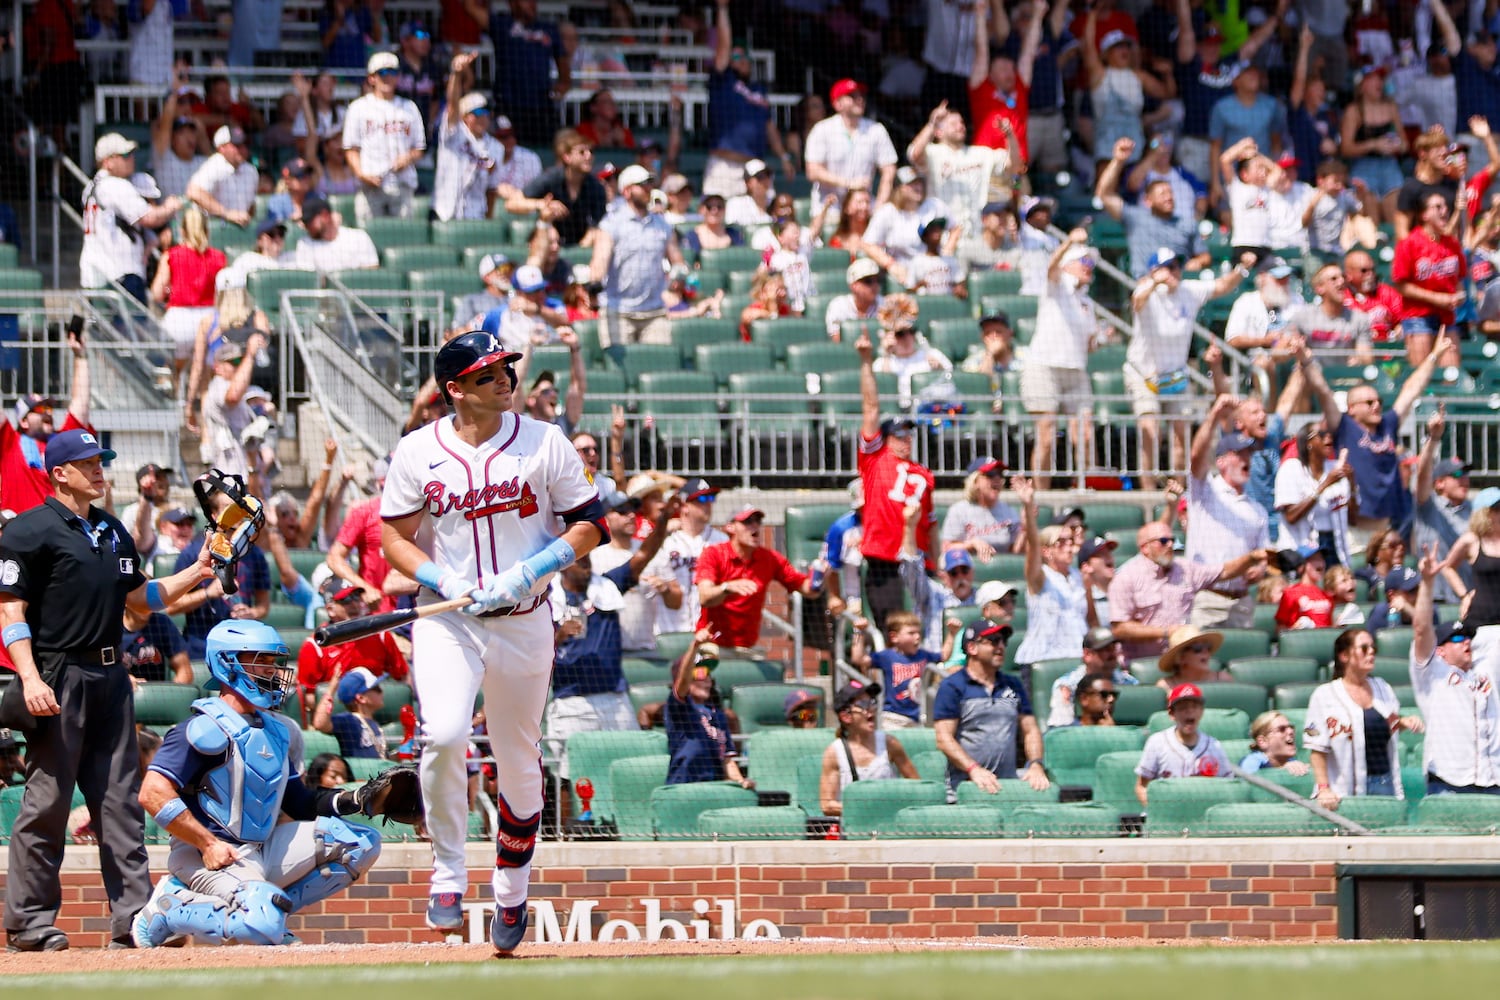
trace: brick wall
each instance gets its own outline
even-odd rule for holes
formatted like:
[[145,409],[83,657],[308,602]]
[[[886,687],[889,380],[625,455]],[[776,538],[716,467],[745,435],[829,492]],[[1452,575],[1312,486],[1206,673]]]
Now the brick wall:
[[[726,844],[540,844],[531,898],[549,904],[564,930],[577,903],[595,903],[586,923],[595,939],[608,920],[646,929],[645,899],[658,899],[661,919],[710,921],[702,933],[722,937],[721,901],[732,901],[736,934],[753,920],[771,921],[783,936],[878,939],[1020,935],[1137,938],[1240,937],[1274,939],[1336,937],[1335,865],[1340,861],[1500,861],[1497,839],[1320,838],[1311,840],[995,841]],[[291,928],[308,943],[430,941],[434,935],[422,925],[431,856],[425,845],[390,845],[362,884],[291,920]],[[80,946],[99,946],[107,937],[106,905],[93,849],[71,848],[64,864],[64,903],[58,924]],[[484,940],[482,905],[488,900],[490,847],[475,843],[470,850],[472,939]],[[160,872],[166,851],[151,848],[153,871]]]

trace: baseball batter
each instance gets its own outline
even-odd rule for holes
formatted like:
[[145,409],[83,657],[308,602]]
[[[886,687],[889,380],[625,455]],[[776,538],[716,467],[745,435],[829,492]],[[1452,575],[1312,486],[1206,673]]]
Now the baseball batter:
[[461,900],[468,886],[463,854],[468,812],[466,756],[476,695],[483,689],[490,741],[497,764],[499,827],[492,885],[497,909],[490,936],[498,951],[509,954],[524,937],[529,870],[543,802],[539,744],[554,652],[552,619],[546,605],[551,576],[608,538],[601,502],[576,452],[558,428],[512,412],[518,354],[506,351],[492,334],[472,331],[447,343],[435,357],[434,379],[455,412],[404,437],[394,452],[382,499],[383,547],[391,566],[425,586],[418,605],[467,595],[474,601],[465,609],[420,620],[413,627],[413,673],[427,745],[421,760],[422,783],[435,859],[426,922],[436,930],[457,930],[463,923]]

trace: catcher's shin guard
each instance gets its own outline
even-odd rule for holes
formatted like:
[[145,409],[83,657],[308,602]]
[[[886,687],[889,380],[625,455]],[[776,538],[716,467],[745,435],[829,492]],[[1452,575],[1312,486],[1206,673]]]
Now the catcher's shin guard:
[[320,817],[316,820],[315,837],[315,869],[284,888],[284,892],[291,901],[293,913],[339,892],[352,884],[372,866],[380,854],[381,846],[379,833],[375,829],[359,824],[349,824],[336,817]]
[[528,818],[517,818],[511,811],[503,795],[498,797],[498,829],[496,839],[497,853],[496,868],[518,868],[531,863],[540,822],[540,811]]
[[291,901],[280,889],[268,882],[245,882],[235,890],[230,901],[184,890],[163,894],[153,899],[148,909],[137,916],[133,936],[139,947],[159,946],[172,936],[187,935],[209,944],[240,943],[258,945],[280,945],[286,937],[286,916],[291,910]]

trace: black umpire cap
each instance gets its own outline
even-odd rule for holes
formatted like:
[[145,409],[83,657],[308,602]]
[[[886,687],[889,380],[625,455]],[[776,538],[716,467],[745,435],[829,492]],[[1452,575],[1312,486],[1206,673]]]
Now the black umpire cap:
[[452,402],[446,387],[449,382],[492,364],[500,363],[509,366],[522,358],[522,354],[506,350],[499,339],[494,334],[483,331],[474,331],[455,338],[441,348],[434,361],[434,377],[445,402]]

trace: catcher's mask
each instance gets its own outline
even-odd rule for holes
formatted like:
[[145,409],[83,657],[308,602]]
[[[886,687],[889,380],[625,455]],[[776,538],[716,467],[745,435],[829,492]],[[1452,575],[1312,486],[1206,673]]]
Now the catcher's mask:
[[[237,593],[236,569],[238,561],[250,547],[265,522],[264,509],[261,500],[248,494],[242,476],[211,469],[193,482],[193,488],[210,528],[204,543],[209,547],[216,577],[221,584],[226,595]],[[231,503],[215,516],[212,499],[216,492],[229,498]]]

